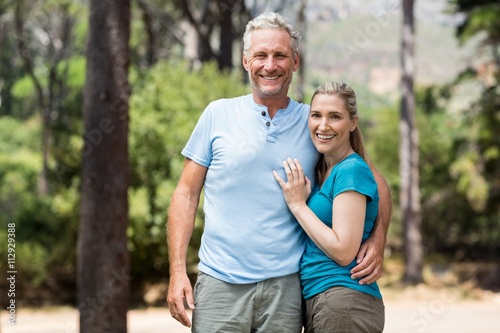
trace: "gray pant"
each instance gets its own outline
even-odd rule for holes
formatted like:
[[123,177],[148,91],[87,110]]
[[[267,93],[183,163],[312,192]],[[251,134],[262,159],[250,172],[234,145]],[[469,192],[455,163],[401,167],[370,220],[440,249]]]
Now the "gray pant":
[[383,332],[385,321],[385,308],[382,300],[374,296],[351,289],[343,287],[334,287],[307,300],[306,299],[305,333],[347,333],[351,332],[362,333],[378,333]]
[[299,273],[282,277],[270,279],[255,283],[247,284],[232,284],[221,281],[203,273],[199,273],[194,291],[195,301],[195,309],[193,313],[192,333],[300,333],[302,329],[302,313],[301,304],[302,300]]

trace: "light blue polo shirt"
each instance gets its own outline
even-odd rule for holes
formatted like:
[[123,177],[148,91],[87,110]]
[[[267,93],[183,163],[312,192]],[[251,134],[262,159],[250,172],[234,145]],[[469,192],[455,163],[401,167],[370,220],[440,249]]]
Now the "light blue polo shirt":
[[205,225],[199,255],[199,269],[205,273],[227,282],[240,284],[257,282],[265,279],[288,275],[299,271],[299,263],[305,247],[305,235],[286,205],[281,188],[272,175],[274,169],[286,180],[282,162],[288,157],[299,159],[309,179],[314,182],[314,169],[319,155],[312,143],[307,125],[309,106],[291,99],[286,109],[279,110],[271,120],[266,107],[255,103],[251,94],[237,98],[217,100],[209,104],[201,116],[182,154],[197,163],[208,168],[204,186],[204,201]]
[[[372,233],[375,220],[378,214],[378,193],[377,184],[368,165],[358,154],[353,153],[334,166],[329,176],[321,187],[315,186],[308,200],[308,205],[321,221],[331,228],[333,212],[333,201],[336,196],[346,191],[355,191],[366,196],[367,200],[366,212],[362,242],[366,240]],[[327,256],[312,240],[308,238],[306,247],[301,266],[301,279],[304,298],[308,299],[335,286],[342,286],[382,298],[377,282],[367,285],[360,285],[357,280],[351,279],[350,271],[356,264],[356,257],[348,266],[341,266]]]

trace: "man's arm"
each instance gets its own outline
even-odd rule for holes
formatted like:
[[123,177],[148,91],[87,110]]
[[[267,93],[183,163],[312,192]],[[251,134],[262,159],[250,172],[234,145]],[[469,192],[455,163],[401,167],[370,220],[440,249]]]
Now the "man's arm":
[[189,159],[186,159],[180,180],[174,192],[170,206],[167,227],[167,235],[169,259],[170,276],[167,300],[171,315],[182,324],[191,328],[191,322],[185,311],[185,301],[190,309],[194,309],[194,300],[193,293],[190,281],[187,275],[186,263],[187,251],[190,239],[193,233],[197,209],[199,204],[200,197],[206,174],[207,168],[200,165]]
[[379,210],[372,234],[362,245],[357,256],[357,265],[351,271],[351,277],[354,279],[363,278],[358,282],[361,284],[367,284],[375,282],[382,274],[382,270],[387,233],[390,221],[392,209],[391,191],[386,180],[373,165],[370,165],[371,170],[378,185],[379,199]]

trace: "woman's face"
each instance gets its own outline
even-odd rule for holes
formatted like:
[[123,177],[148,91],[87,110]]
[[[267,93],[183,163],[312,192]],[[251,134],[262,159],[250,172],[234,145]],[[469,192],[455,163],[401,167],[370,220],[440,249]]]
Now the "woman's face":
[[308,123],[311,138],[317,150],[326,156],[342,156],[346,150],[350,148],[350,132],[354,130],[357,122],[357,118],[351,119],[347,110],[343,99],[337,95],[325,94],[316,94],[312,100]]

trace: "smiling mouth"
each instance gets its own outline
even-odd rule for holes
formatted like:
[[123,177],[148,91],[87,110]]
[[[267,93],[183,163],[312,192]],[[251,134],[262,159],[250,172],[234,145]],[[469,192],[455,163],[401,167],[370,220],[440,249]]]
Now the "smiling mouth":
[[275,80],[279,78],[279,76],[260,76],[264,79],[269,80]]
[[336,136],[334,135],[328,135],[320,134],[316,134],[317,138],[321,140],[330,140],[334,138]]

